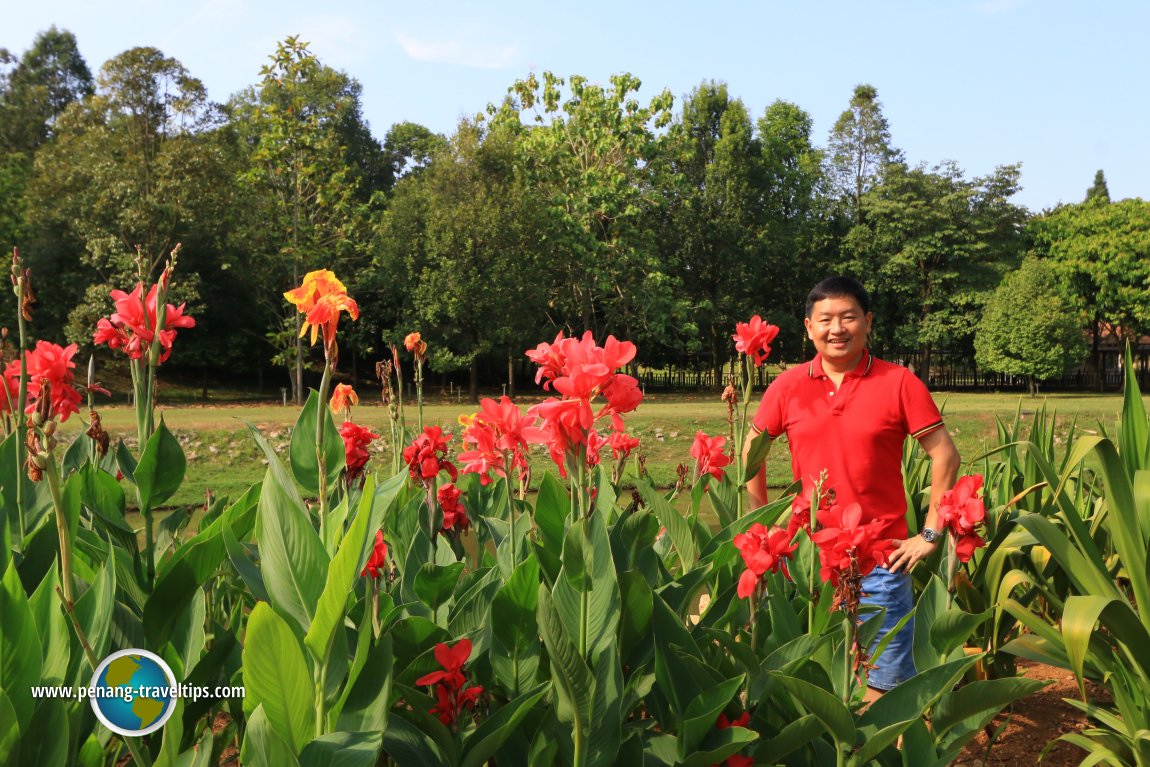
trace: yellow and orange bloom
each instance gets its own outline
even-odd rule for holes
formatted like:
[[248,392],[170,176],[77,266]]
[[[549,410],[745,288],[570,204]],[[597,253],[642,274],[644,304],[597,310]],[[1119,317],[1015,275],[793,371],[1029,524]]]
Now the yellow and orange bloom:
[[329,406],[333,414],[337,414],[342,411],[350,411],[351,407],[359,404],[359,398],[351,385],[341,383],[336,385],[330,400]]
[[414,332],[407,335],[404,340],[404,345],[406,350],[414,354],[416,358],[421,359],[426,356],[427,344],[422,340],[420,332]]
[[341,312],[346,311],[352,320],[358,319],[359,313],[358,303],[348,296],[344,284],[329,270],[324,269],[310,272],[306,275],[301,286],[284,293],[285,299],[296,306],[306,317],[300,333],[301,338],[310,328],[311,334],[310,343],[314,345],[321,329],[323,333],[325,347],[333,344],[338,323]]

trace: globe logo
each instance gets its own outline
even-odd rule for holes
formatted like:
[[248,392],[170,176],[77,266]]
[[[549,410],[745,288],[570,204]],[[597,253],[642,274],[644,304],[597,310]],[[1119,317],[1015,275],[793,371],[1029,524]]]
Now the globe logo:
[[140,736],[149,734],[163,727],[175,709],[175,694],[177,687],[173,673],[164,660],[152,652],[133,648],[115,652],[103,660],[95,670],[90,686],[89,695],[94,713],[103,724],[115,733],[125,736]]

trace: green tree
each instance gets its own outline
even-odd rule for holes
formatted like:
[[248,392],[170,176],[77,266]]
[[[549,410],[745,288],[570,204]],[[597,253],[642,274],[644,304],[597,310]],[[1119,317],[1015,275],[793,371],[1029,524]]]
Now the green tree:
[[36,35],[32,45],[17,61],[8,51],[0,48],[0,65],[7,63],[10,70],[0,76],[0,147],[3,151],[32,152],[51,137],[53,123],[69,105],[91,95],[94,90],[92,75],[72,33],[53,27]]
[[53,139],[36,154],[35,173],[29,184],[29,223],[35,233],[28,246],[34,273],[57,275],[48,313],[54,305],[68,309],[68,337],[77,342],[89,341],[95,319],[109,310],[109,288],[130,288],[136,282],[136,250],[145,258],[147,280],[155,280],[167,256],[179,242],[184,246],[174,300],[193,302],[192,312],[200,311],[200,276],[212,275],[225,233],[219,229],[230,202],[229,172],[217,142],[218,110],[208,99],[204,87],[180,63],[154,48],[133,48],[106,62],[98,73],[96,94],[72,105],[53,123]]
[[987,303],[975,337],[975,361],[980,368],[1009,375],[1026,376],[1031,397],[1037,394],[1039,382],[1058,376],[1082,361],[1086,354],[1082,330],[1074,304],[1060,292],[1054,271],[1049,264],[1035,258],[1027,258],[1018,271],[1008,274]]
[[468,369],[472,398],[477,397],[481,362],[521,359],[523,350],[539,342],[539,318],[545,315],[547,292],[540,289],[540,278],[546,274],[539,245],[544,240],[539,202],[515,170],[519,129],[507,121],[485,126],[465,119],[442,149],[435,151],[426,167],[400,181],[382,226],[373,282],[393,283],[384,301],[403,307],[392,326],[384,328],[384,335],[398,341],[408,331],[419,330],[429,344],[430,366],[439,372]]
[[302,316],[282,300],[283,291],[299,284],[308,270],[327,267],[347,279],[365,255],[367,208],[372,184],[383,186],[388,178],[388,160],[362,120],[359,84],[346,75],[323,65],[297,36],[279,43],[270,63],[261,70],[261,85],[235,98],[231,108],[242,145],[251,151],[241,180],[247,188],[244,197],[252,203],[244,241],[251,267],[262,272],[264,288],[257,297],[269,312],[278,312],[280,319],[270,335],[274,345],[281,351],[276,360],[290,368],[293,397],[298,404],[303,398],[304,342],[298,335]]
[[1028,230],[1038,253],[1048,259],[1077,307],[1088,319],[1092,337],[1091,363],[1095,371],[1100,370],[1099,338],[1109,332],[1128,339],[1150,331],[1150,203],[1136,198],[1107,204],[1096,199],[1075,205],[1063,206],[1032,220]]
[[673,284],[655,248],[650,212],[663,204],[654,187],[656,132],[671,120],[672,95],[664,90],[642,106],[636,96],[641,81],[629,74],[612,75],[609,88],[594,84],[577,75],[567,79],[568,97],[563,100],[564,80],[545,72],[542,82],[533,75],[512,86],[513,98],[489,110],[496,120],[519,120],[520,109],[534,111],[536,123],[524,132],[520,145],[522,165],[526,180],[541,196],[548,221],[552,277],[549,282],[553,321],[574,330],[591,329],[598,336],[610,332],[653,344],[668,335],[674,297]]
[[837,192],[845,200],[856,222],[861,223],[863,215],[862,196],[882,180],[884,168],[890,163],[901,161],[901,152],[892,146],[889,126],[875,87],[868,84],[860,84],[855,87],[849,106],[839,117],[832,128],[828,144],[829,158]]
[[1111,202],[1108,187],[1103,170],[1099,169],[1096,172],[1092,186],[1087,190],[1085,202],[1098,201],[1103,203],[1107,203]]
[[[94,89],[92,75],[78,48],[74,34],[53,27],[47,31],[39,33],[28,50],[18,59],[5,49],[0,49],[0,199],[5,201],[0,207],[0,250],[9,254],[12,247],[26,243],[28,234],[26,189],[32,172],[35,151],[51,137],[55,122],[69,105],[90,95]],[[4,303],[10,301],[6,293]]]
[[918,349],[922,355],[921,373],[928,374],[932,349],[942,346],[954,348],[970,344],[980,309],[1006,273],[1020,262],[1024,243],[1020,235],[1026,212],[1009,200],[1018,189],[1019,167],[1002,166],[989,176],[968,180],[954,163],[946,163],[932,170],[895,163],[888,166],[884,182],[863,195],[864,223],[851,228],[843,247],[852,258],[849,270],[863,278],[875,298],[876,336],[883,345]]
[[760,151],[749,116],[742,102],[729,96],[726,84],[711,81],[699,85],[684,99],[682,111],[670,127],[661,157],[671,171],[661,176],[669,205],[658,215],[667,225],[660,235],[672,276],[680,287],[682,321],[674,323],[678,332],[671,346],[701,355],[718,379],[731,351],[730,337],[736,321],[745,321],[761,298],[757,293],[763,271],[762,261],[757,256],[762,193]]
[[757,306],[780,328],[779,347],[795,357],[806,339],[803,323],[805,298],[811,287],[832,271],[831,265],[839,258],[833,206],[828,195],[828,179],[824,172],[824,153],[812,143],[813,120],[806,111],[789,102],[776,101],[767,107],[757,124],[762,166],[762,227],[759,233],[761,276],[756,284]]
[[386,186],[389,189],[404,176],[428,165],[435,154],[446,146],[445,138],[422,125],[411,122],[402,122],[393,125],[386,134],[383,149],[388,167],[389,180]]

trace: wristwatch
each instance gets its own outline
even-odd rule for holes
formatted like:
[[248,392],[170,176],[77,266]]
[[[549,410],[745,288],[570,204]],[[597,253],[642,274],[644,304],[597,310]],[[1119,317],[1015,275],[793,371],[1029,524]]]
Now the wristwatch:
[[924,527],[919,535],[928,543],[935,543],[939,537],[939,533],[935,530],[928,527]]

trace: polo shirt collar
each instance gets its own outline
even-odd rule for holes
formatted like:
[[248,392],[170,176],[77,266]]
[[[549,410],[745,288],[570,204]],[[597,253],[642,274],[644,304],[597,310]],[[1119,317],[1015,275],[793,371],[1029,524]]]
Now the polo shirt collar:
[[[874,358],[867,349],[864,349],[862,357],[859,362],[853,370],[848,372],[845,377],[863,377],[869,372],[873,364]],[[816,354],[815,358],[810,363],[808,369],[808,376],[812,378],[825,378],[826,376],[823,366],[821,354]]]

